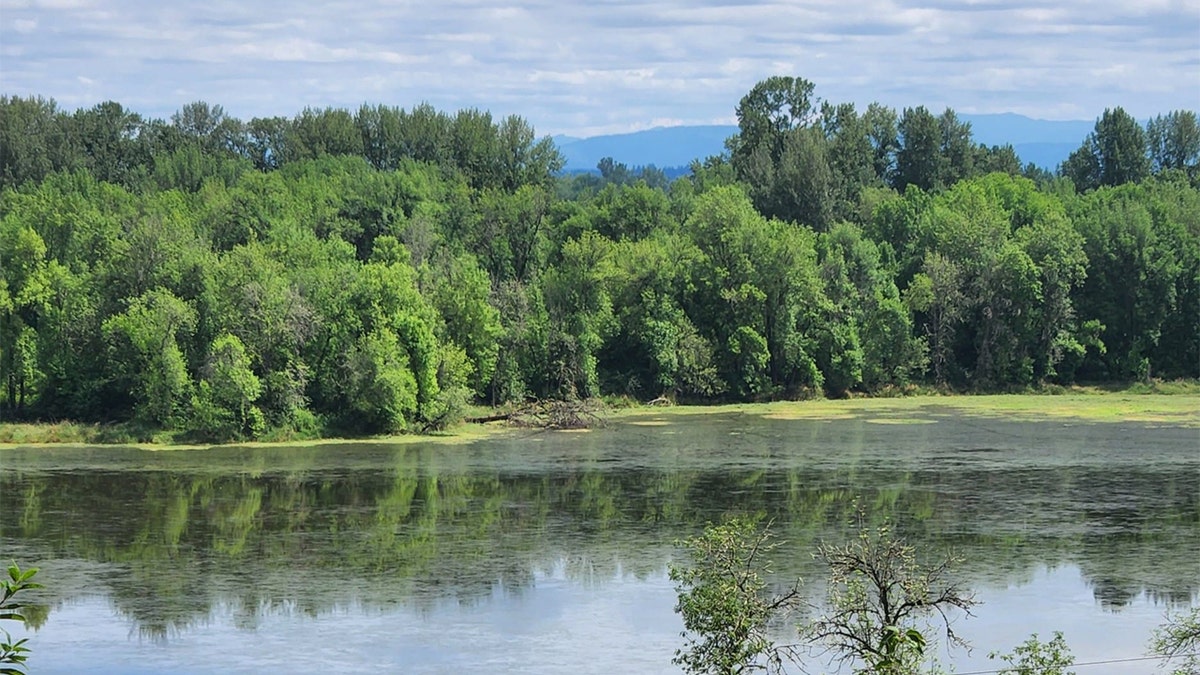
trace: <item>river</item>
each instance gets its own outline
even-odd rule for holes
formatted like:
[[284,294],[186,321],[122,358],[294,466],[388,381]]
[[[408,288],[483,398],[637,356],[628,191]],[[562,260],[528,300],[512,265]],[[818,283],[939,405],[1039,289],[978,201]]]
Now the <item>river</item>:
[[[954,572],[982,603],[953,626],[975,649],[939,651],[941,665],[963,672],[996,669],[987,652],[1009,651],[1028,636],[1061,630],[1080,663],[1140,657],[1163,615],[1200,601],[1200,431],[1170,424],[1009,421],[929,408],[903,416],[825,420],[770,419],[746,413],[644,417],[584,433],[517,432],[464,445],[355,443],[301,447],[230,447],[177,452],[101,447],[0,449],[0,559],[41,568],[33,626],[5,626],[15,636],[29,636],[33,673],[272,673],[276,672],[537,673],[670,673],[682,626],[666,566],[685,560],[675,542],[732,513],[760,515],[784,543],[775,553],[777,583],[803,578],[803,592],[816,603],[824,593],[822,571],[810,556],[817,543],[848,540],[857,507],[873,522],[887,522],[931,559],[951,550],[966,559]],[[1080,675],[1158,672],[1155,660],[1078,667]]]

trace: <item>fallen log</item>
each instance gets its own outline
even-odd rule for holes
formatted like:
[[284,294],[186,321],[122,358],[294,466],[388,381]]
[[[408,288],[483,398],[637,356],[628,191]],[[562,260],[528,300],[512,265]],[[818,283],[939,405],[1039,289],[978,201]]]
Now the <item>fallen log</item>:
[[469,417],[464,420],[468,423],[483,424],[500,421],[506,421],[512,418],[513,413],[509,412],[507,413],[503,413],[477,417]]
[[465,421],[472,423],[484,423],[504,421],[514,426],[525,428],[552,429],[564,430],[571,429],[585,429],[604,426],[605,422],[601,414],[603,410],[603,405],[589,400],[575,401],[536,401],[525,404],[514,410],[490,415],[469,418]]

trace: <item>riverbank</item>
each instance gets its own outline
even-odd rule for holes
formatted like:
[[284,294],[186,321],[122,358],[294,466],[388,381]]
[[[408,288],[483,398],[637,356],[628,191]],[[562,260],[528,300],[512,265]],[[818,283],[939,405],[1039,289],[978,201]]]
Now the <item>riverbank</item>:
[[[888,398],[825,399],[710,405],[632,405],[612,409],[606,417],[635,424],[651,424],[669,417],[738,413],[774,419],[862,419],[881,424],[919,423],[940,412],[1027,420],[1066,419],[1093,422],[1135,422],[1166,424],[1200,428],[1200,381],[1140,384],[1121,389],[1090,387],[1060,387],[1036,393],[975,395],[922,393],[918,395]],[[212,446],[179,441],[178,435],[164,430],[148,436],[144,431],[124,425],[105,425],[58,422],[54,423],[0,423],[0,448],[33,445],[129,445],[138,447],[184,449]],[[438,434],[426,435],[409,434],[383,437],[302,439],[285,437],[238,443],[242,445],[331,445],[362,442],[412,443],[466,443],[507,430],[503,423],[463,424]]]
[[426,443],[463,444],[495,434],[499,426],[461,423],[445,431],[427,434],[402,434],[385,436],[304,438],[283,436],[247,441],[234,441],[227,443],[198,443],[181,440],[182,433],[163,430],[147,435],[143,430],[130,428],[122,424],[87,424],[71,422],[49,423],[0,423],[0,449],[28,446],[118,445],[145,449],[172,450],[202,449],[223,445],[234,445],[252,447],[281,446],[331,446],[344,444],[385,442],[391,444]]
[[716,406],[677,406],[658,408],[641,407],[617,410],[612,417],[628,419],[636,423],[662,416],[685,416],[735,412],[772,419],[821,420],[864,418],[871,422],[896,424],[919,423],[939,414],[954,414],[1036,421],[1051,419],[1074,420],[1088,422],[1136,422],[1174,425],[1200,428],[1200,393],[1169,394],[1114,392],[1051,394],[955,395],[950,396],[926,395],[898,398],[865,398],[837,400],[788,401],[757,404],[735,404]]

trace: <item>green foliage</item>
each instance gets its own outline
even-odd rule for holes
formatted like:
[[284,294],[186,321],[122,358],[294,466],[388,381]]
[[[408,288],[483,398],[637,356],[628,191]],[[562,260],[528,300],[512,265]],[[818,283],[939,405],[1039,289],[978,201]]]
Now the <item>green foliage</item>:
[[816,310],[825,302],[817,276],[814,236],[808,231],[757,214],[744,192],[732,187],[716,188],[697,198],[693,214],[684,227],[704,256],[692,272],[697,292],[689,313],[709,332],[705,335],[717,349],[718,372],[737,397],[773,396],[777,390],[793,393],[821,386],[821,374],[814,368],[812,330],[818,321]]
[[25,406],[26,400],[35,388],[40,374],[36,357],[36,325],[50,297],[50,270],[46,261],[46,246],[36,231],[7,220],[0,222],[0,345],[0,378],[3,382],[7,395],[8,408],[19,413]]
[[404,430],[407,421],[418,411],[418,382],[410,366],[408,355],[403,351],[395,334],[384,328],[358,338],[350,348],[340,369],[343,379],[341,387],[346,408],[344,424],[355,430],[368,433],[393,433]]
[[1046,643],[1041,642],[1035,632],[1023,644],[1019,645],[1009,654],[989,653],[989,659],[999,659],[1010,665],[997,671],[1001,674],[1014,675],[1073,675],[1074,671],[1068,670],[1073,664],[1075,660],[1063,637],[1061,632],[1056,631],[1052,640]]
[[814,84],[802,78],[785,76],[773,76],[756,84],[741,100],[736,109],[740,131],[734,153],[735,158],[743,151],[758,147],[765,142],[774,154],[780,151],[784,133],[809,126],[815,119],[819,108],[817,100],[813,97]]
[[1078,195],[1067,178],[1020,179],[1011,148],[981,148],[956,114],[821,102],[803,78],[775,77],[757,84],[737,106],[739,128],[726,156],[709,157],[671,185],[660,171],[602,161],[600,177],[555,178],[563,157],[521,118],[366,105],[355,111],[328,108],[242,122],[203,100],[184,105],[169,121],[146,119],[112,101],[70,113],[41,98],[0,97],[0,412],[8,419],[108,422],[142,438],[167,428],[214,440],[318,435],[325,427],[371,433],[444,427],[469,403],[606,395],[691,400],[764,399],[897,391],[922,382],[986,391],[1074,381],[1200,377],[1200,248],[1200,195],[1196,182],[1195,115],[1181,110],[1153,119],[1144,132],[1119,109],[1107,112],[1079,153]]
[[226,333],[217,337],[211,345],[193,405],[192,429],[199,434],[214,440],[230,440],[256,437],[265,430],[265,420],[261,409],[255,406],[263,391],[261,382],[251,369],[250,360],[240,339],[233,335]]
[[929,564],[919,561],[913,547],[897,536],[887,524],[869,528],[860,512],[858,537],[845,545],[821,544],[814,556],[829,568],[830,576],[828,596],[821,614],[800,628],[801,636],[811,642],[828,648],[836,658],[863,673],[914,674],[924,671],[928,653],[930,621],[939,620],[950,644],[964,644],[953,632],[948,612],[961,611],[967,614],[976,601],[950,578],[950,570],[958,560],[951,555]]
[[798,603],[798,590],[795,586],[775,595],[770,594],[766,578],[771,572],[771,554],[779,545],[770,534],[769,527],[760,527],[752,519],[737,517],[718,525],[708,525],[702,535],[680,542],[691,558],[691,565],[670,567],[670,579],[676,583],[678,602],[675,609],[683,618],[685,646],[677,651],[673,662],[691,673],[735,674],[760,670],[773,672],[781,670],[785,661],[793,660],[791,647],[778,645],[767,635],[768,625],[774,620],[785,618]]
[[1061,173],[1072,180],[1079,192],[1088,191],[1104,186],[1114,186],[1142,180],[1150,174],[1150,164],[1145,133],[1136,120],[1121,108],[1106,109],[1103,115],[1097,120],[1094,131],[1086,138],[1082,146],[1070,155],[1060,168]]
[[468,384],[474,373],[474,366],[467,352],[453,343],[442,344],[438,360],[437,378],[438,392],[433,401],[428,404],[422,416],[421,431],[439,431],[461,422],[472,399],[472,391]]
[[40,181],[53,171],[60,171],[69,167],[67,147],[68,140],[60,122],[62,114],[53,99],[35,97],[1,96],[0,101],[0,188],[18,186],[30,181]]
[[196,313],[191,306],[165,289],[157,288],[133,299],[126,310],[105,320],[103,328],[116,374],[125,381],[136,402],[136,415],[143,420],[169,428],[178,421],[178,416],[191,386],[184,353],[179,343],[187,341],[195,327]]
[[1189,611],[1177,613],[1168,617],[1166,622],[1155,629],[1150,642],[1150,650],[1152,654],[1163,657],[1163,668],[1170,668],[1171,675],[1200,675],[1200,608],[1193,608]]
[[864,236],[856,226],[844,222],[819,239],[818,250],[821,260],[821,275],[830,304],[826,309],[820,341],[821,347],[820,358],[827,391],[839,395],[859,386],[874,390],[890,386],[904,386],[925,368],[925,344],[914,334],[911,313],[901,301],[899,292],[889,273],[884,267],[879,247]]
[[[1145,186],[1126,185],[1112,189],[1099,189],[1070,203],[1069,212],[1084,241],[1084,248],[1091,268],[1078,299],[1080,311],[1085,316],[1097,319],[1104,327],[1101,338],[1107,349],[1081,368],[1086,375],[1099,379],[1128,379],[1156,374],[1151,359],[1162,339],[1164,324],[1178,307],[1178,290],[1191,286],[1190,276],[1181,277],[1180,255],[1193,256],[1200,238],[1200,222],[1194,213],[1188,216],[1183,229],[1166,216],[1168,212],[1155,207],[1153,193]],[[1187,340],[1176,344],[1187,350]]]
[[445,340],[462,348],[472,370],[467,383],[479,397],[484,397],[495,372],[499,354],[500,339],[504,330],[498,310],[489,303],[490,279],[469,253],[457,256],[441,255],[428,269],[431,302],[441,317]]
[[[737,108],[740,133],[731,140],[731,162],[737,176],[749,186],[749,193],[758,211],[768,218],[777,218],[824,230],[831,221],[835,204],[835,174],[829,159],[829,140],[816,125],[821,109],[813,95],[814,85],[802,78],[776,76],[760,82],[742,99]],[[838,154],[839,165],[851,161]]]
[[[25,604],[13,599],[17,594],[43,587],[32,580],[38,572],[37,568],[22,570],[13,562],[6,570],[8,578],[0,580],[0,620],[27,621],[23,613],[29,607]],[[5,636],[0,642],[0,675],[24,675],[25,662],[28,658],[30,650],[26,645],[28,637],[13,642],[9,632],[0,630]]]
[[611,390],[647,398],[665,397],[702,398],[718,394],[724,387],[717,374],[712,345],[699,331],[680,302],[686,295],[694,265],[700,260],[701,252],[689,239],[676,232],[660,232],[645,239],[619,242],[614,248],[608,286],[617,325],[600,356],[600,367],[607,372],[607,387]]
[[916,108],[905,109],[898,123],[898,129],[901,145],[896,154],[896,178],[893,186],[902,191],[911,184],[927,192],[944,185],[941,178],[945,172],[945,157],[941,154],[942,132],[938,119],[922,105]]
[[550,391],[553,395],[570,399],[581,396],[586,398],[599,395],[598,357],[600,349],[614,327],[612,303],[606,289],[606,281],[611,272],[612,242],[593,232],[585,232],[580,238],[567,241],[563,246],[561,263],[547,271],[543,281],[547,309],[552,323],[550,365],[548,372]]
[[832,217],[836,220],[855,219],[862,192],[867,189],[883,186],[885,173],[878,173],[875,163],[875,147],[872,140],[871,119],[866,115],[859,115],[852,104],[833,105],[827,102],[822,105],[823,132],[828,142],[826,154],[831,174]]
[[1195,180],[1200,163],[1200,125],[1195,111],[1177,110],[1164,115],[1158,115],[1147,123],[1146,134],[1152,168],[1156,173],[1174,170],[1183,172]]

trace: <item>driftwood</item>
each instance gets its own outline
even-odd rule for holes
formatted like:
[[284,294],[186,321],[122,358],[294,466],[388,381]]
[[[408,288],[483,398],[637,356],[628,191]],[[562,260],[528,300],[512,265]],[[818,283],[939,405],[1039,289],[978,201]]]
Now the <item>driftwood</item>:
[[537,401],[524,404],[513,411],[466,419],[471,423],[484,423],[505,421],[514,426],[525,428],[550,429],[585,429],[604,426],[603,411],[603,405],[589,400],[576,401]]
[[468,417],[464,420],[468,423],[483,424],[500,421],[506,421],[512,418],[513,413],[509,412],[502,413],[485,416],[472,417]]

